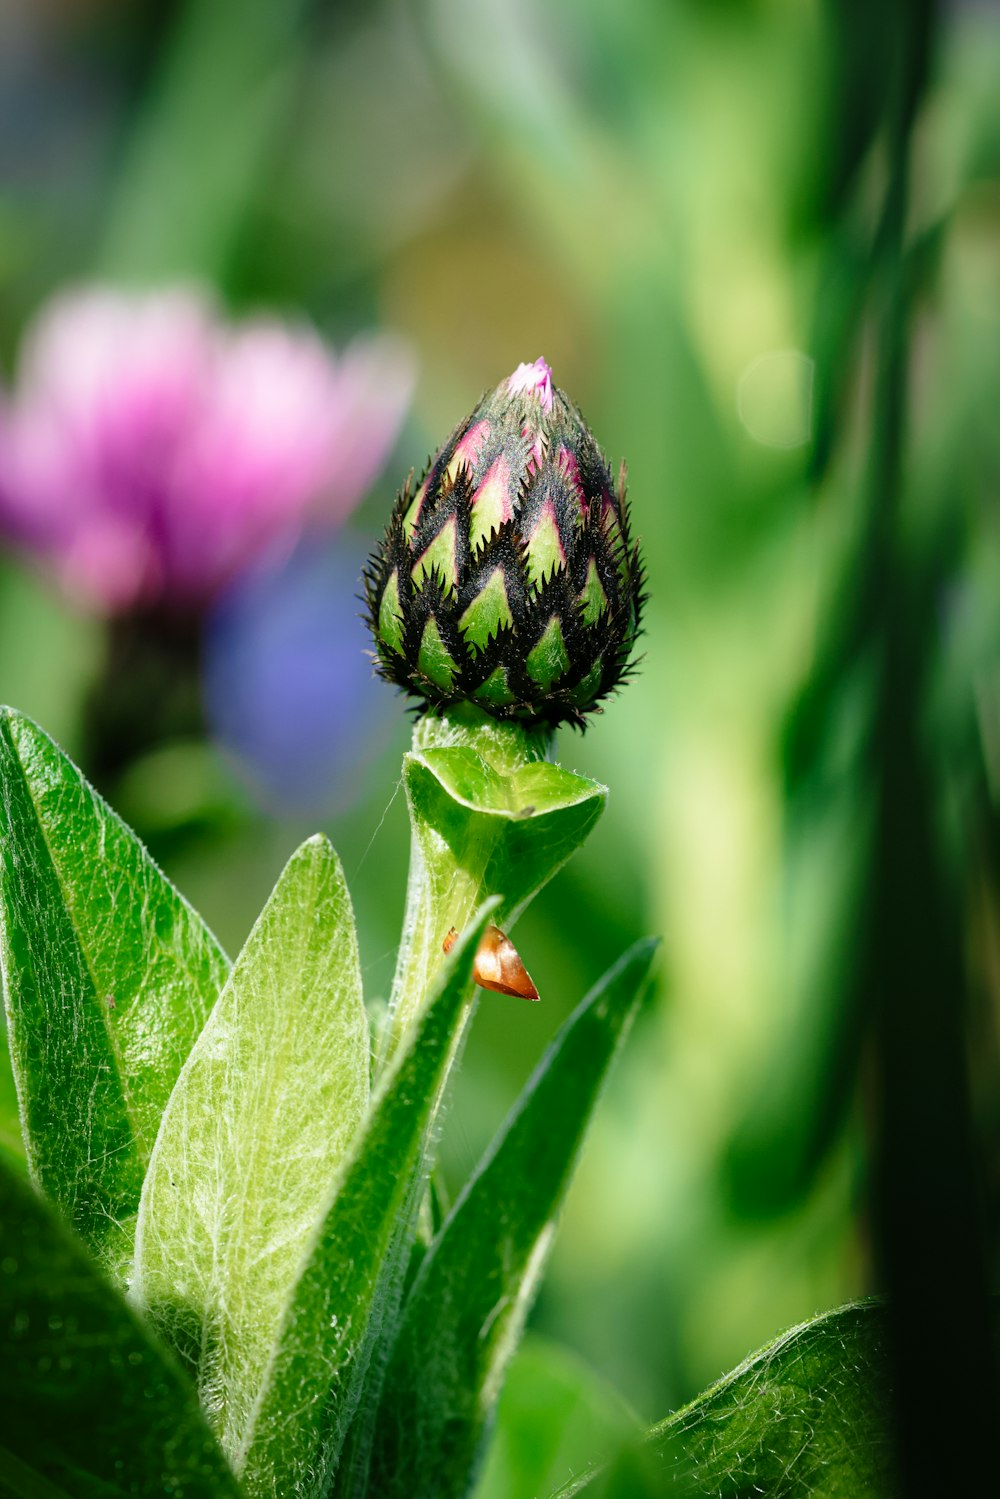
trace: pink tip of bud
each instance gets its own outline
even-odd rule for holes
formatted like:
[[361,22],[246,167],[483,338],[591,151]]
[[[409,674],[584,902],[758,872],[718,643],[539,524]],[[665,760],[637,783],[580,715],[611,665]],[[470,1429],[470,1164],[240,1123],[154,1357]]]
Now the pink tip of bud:
[[546,413],[551,411],[554,401],[551,371],[544,358],[539,357],[533,364],[521,363],[508,380],[508,390],[512,394],[522,391],[527,391],[536,395]]

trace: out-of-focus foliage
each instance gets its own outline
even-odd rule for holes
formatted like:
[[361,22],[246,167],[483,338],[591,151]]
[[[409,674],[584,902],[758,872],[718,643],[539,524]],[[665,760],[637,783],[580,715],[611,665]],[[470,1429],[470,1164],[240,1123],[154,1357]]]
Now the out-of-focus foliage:
[[589,1472],[640,1436],[637,1420],[615,1391],[569,1351],[536,1335],[527,1335],[513,1359],[500,1396],[495,1427],[476,1488],[475,1499],[532,1499],[536,1493],[553,1494],[571,1475]]
[[[612,788],[604,822],[518,926],[517,944],[543,995],[538,1007],[484,997],[442,1143],[447,1176],[462,1180],[573,999],[641,931],[664,932],[662,983],[612,1089],[569,1199],[535,1324],[584,1353],[650,1419],[679,1403],[783,1327],[882,1283],[886,1260],[873,1258],[869,1168],[886,1088],[887,1039],[922,1035],[940,1062],[930,1092],[968,1062],[969,1128],[982,1181],[982,1256],[996,1275],[1000,1216],[1000,823],[1000,98],[1000,22],[985,4],[942,6],[920,64],[921,7],[752,0],[544,0],[383,0],[371,6],[199,0],[145,7],[19,3],[0,17],[0,363],[14,371],[19,334],[43,299],[67,280],[205,278],[234,312],[272,305],[304,313],[337,341],[377,323],[412,340],[422,372],[408,429],[378,488],[355,515],[356,552],[380,529],[406,472],[502,373],[543,353],[616,461],[624,456],[651,590],[640,675],[583,737],[562,731],[558,758]],[[229,752],[185,730],[114,772],[170,873],[235,951],[315,804],[337,809],[332,829],[356,903],[367,989],[387,989],[405,882],[406,818],[397,778],[408,726],[386,731],[358,704],[367,744],[336,784],[289,750],[289,775],[318,787],[264,820],[227,770]],[[105,655],[102,631],[11,560],[0,574],[0,696],[31,713],[73,750],[84,748],[87,700]],[[279,649],[264,672],[260,628],[232,640],[242,597],[222,603],[207,654],[244,694],[209,720],[227,747],[234,715],[259,727],[247,681],[281,676]],[[901,1008],[879,1033],[873,974],[889,972],[915,986],[912,1031]],[[943,965],[871,965],[872,912],[900,954],[948,953]],[[257,730],[256,784],[281,782],[281,737]],[[930,1024],[952,1002],[963,1023],[938,1047]],[[936,1162],[934,1133],[913,1137],[916,1166]],[[896,787],[920,815],[911,821],[884,797]],[[878,498],[893,492],[886,546]],[[899,214],[900,148],[910,192]]]

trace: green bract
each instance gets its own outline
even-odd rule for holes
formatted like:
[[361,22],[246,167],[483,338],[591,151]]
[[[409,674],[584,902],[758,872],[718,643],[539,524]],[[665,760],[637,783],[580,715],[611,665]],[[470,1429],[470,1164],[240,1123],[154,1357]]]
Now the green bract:
[[470,699],[493,717],[557,725],[566,721],[578,724],[626,676],[639,627],[642,602],[642,563],[630,533],[623,469],[616,487],[607,464],[576,407],[553,383],[544,359],[521,367],[484,398],[438,452],[414,493],[409,480],[400,495],[381,546],[371,560],[364,580],[380,674],[437,708]]

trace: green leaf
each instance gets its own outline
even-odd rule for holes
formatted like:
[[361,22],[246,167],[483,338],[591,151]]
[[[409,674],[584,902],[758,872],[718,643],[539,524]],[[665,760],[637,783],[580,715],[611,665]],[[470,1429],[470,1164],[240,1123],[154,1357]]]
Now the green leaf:
[[24,1144],[21,1132],[17,1095],[6,1032],[6,1024],[0,1020],[0,1111],[0,1153],[13,1168],[23,1172],[26,1168]]
[[181,1496],[185,1499],[238,1499],[239,1489],[202,1415],[188,1381],[88,1255],[83,1246],[29,1184],[0,1161],[0,1403],[3,1447],[0,1451],[0,1490],[29,1499],[47,1499],[60,1494],[76,1499],[107,1499],[111,1496]]
[[[791,1329],[754,1355],[700,1397],[650,1430],[647,1449],[658,1461],[657,1494],[766,1494],[774,1499],[889,1499],[895,1494],[885,1309],[875,1302],[851,1304]],[[603,1474],[591,1471],[558,1490],[558,1499],[601,1488]]]
[[374,1449],[371,1490],[379,1499],[459,1496],[466,1493],[507,1365],[523,1326],[555,1228],[555,1216],[608,1067],[645,985],[656,942],[636,943],[585,998],[557,1035],[492,1147],[460,1197],[416,1274],[390,1361],[378,1421],[378,1442]]
[[511,921],[530,898],[582,843],[604,808],[606,789],[555,764],[539,761],[524,765],[506,775],[500,775],[471,748],[435,749],[407,756],[403,774],[417,819],[442,839],[467,868],[476,869],[486,890],[504,895],[497,921]]
[[364,1129],[337,1184],[295,1290],[248,1439],[245,1458],[235,1464],[247,1492],[258,1499],[272,1499],[275,1494],[311,1496],[327,1493],[351,1422],[356,1413],[379,1333],[393,1321],[400,1293],[407,1237],[423,1176],[426,1137],[457,1038],[471,1005],[469,990],[472,959],[493,905],[486,903],[446,961],[434,995],[381,1079]]
[[474,1489],[474,1499],[533,1499],[547,1494],[570,1473],[582,1471],[609,1457],[631,1436],[638,1433],[638,1422],[621,1397],[573,1353],[543,1338],[528,1335],[513,1358],[498,1403],[495,1428],[488,1449],[482,1474]]
[[133,1225],[144,1173],[164,1107],[185,1060],[226,977],[229,962],[198,916],[155,866],[140,843],[50,739],[32,722],[6,708],[0,711],[0,945],[10,1045],[28,1161],[33,1176],[108,1267],[121,1273],[131,1256]]
[[382,1057],[390,1056],[413,1020],[442,961],[442,945],[451,927],[461,931],[480,901],[494,894],[501,897],[495,921],[507,927],[584,840],[604,808],[606,788],[539,758],[541,745],[517,725],[472,715],[466,704],[466,716],[427,716],[414,729],[414,750],[404,758],[403,774],[411,824],[411,861],[404,932]]
[[326,1207],[332,1185],[369,1104],[370,1049],[353,916],[340,862],[326,838],[316,835],[293,854],[236,963],[168,1103],[146,1178],[137,1225],[134,1297],[191,1369],[205,1409],[229,1457],[242,1449],[249,1417],[308,1243]]

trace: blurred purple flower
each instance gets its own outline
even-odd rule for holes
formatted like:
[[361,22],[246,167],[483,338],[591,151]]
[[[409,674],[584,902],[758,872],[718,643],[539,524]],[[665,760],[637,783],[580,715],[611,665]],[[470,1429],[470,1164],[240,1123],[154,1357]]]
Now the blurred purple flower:
[[414,370],[405,345],[386,334],[358,339],[336,358],[313,330],[262,317],[227,326],[208,296],[187,287],[142,294],[97,287],[61,294],[44,309],[25,339],[17,389],[0,418],[0,529],[11,541],[39,555],[78,600],[109,615],[147,608],[199,613],[236,575],[263,553],[291,549],[305,525],[336,524],[354,507],[385,461],[410,399]]
[[316,538],[307,536],[289,557],[253,567],[224,592],[207,616],[203,647],[203,689],[206,720],[212,737],[238,762],[262,804],[273,812],[328,815],[347,806],[358,792],[365,766],[383,746],[399,721],[398,706],[373,674],[368,631],[359,611],[358,580],[371,544],[342,531],[333,546],[316,546]]

